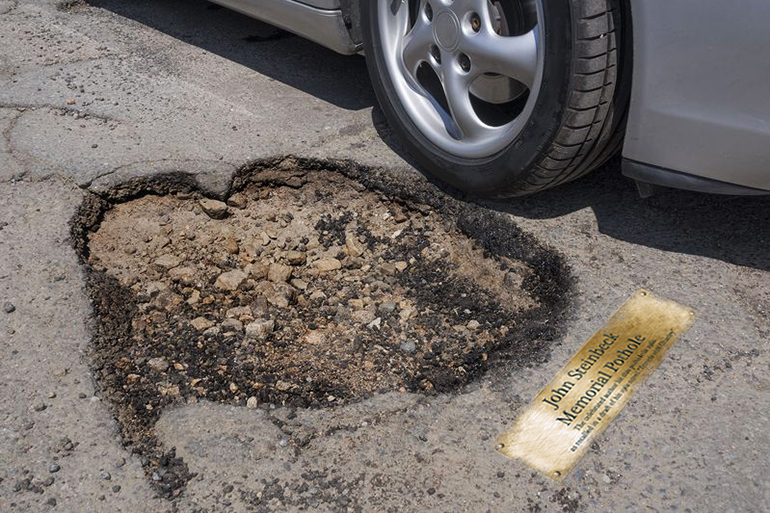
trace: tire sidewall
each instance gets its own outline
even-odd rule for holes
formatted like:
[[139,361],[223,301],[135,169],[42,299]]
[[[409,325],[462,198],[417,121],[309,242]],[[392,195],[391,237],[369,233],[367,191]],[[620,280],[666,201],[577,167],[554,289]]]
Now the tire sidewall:
[[400,102],[385,61],[379,30],[377,2],[386,0],[362,0],[361,7],[365,50],[369,71],[378,100],[391,127],[397,133],[418,162],[436,177],[460,189],[484,195],[494,194],[503,189],[509,189],[520,180],[543,158],[563,123],[565,107],[568,100],[572,73],[572,0],[542,0],[543,24],[541,36],[544,46],[543,76],[538,96],[528,122],[516,138],[505,149],[490,157],[479,159],[466,159],[455,156],[439,148],[424,136],[412,121]]

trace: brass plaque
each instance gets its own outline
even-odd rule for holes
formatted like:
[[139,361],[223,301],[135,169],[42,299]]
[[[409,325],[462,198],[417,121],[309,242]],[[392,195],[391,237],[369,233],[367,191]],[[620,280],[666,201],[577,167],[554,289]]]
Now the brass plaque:
[[617,311],[603,328],[592,336],[589,340],[556,376],[535,398],[518,417],[513,426],[498,439],[497,450],[508,457],[522,460],[527,465],[558,481],[564,479],[591,445],[592,440],[601,434],[627,403],[637,389],[658,366],[669,349],[694,324],[695,312],[675,302],[658,298],[647,291],[639,290]]

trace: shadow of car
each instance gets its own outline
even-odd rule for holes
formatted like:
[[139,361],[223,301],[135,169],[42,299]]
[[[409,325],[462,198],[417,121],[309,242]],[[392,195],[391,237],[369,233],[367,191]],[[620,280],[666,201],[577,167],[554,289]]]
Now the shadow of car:
[[343,56],[323,47],[254,19],[204,0],[164,0],[137,2],[128,2],[124,0],[89,0],[89,4],[152,28],[187,44],[192,45],[244,66],[257,72],[343,109],[356,111],[373,107],[375,100],[364,58],[360,56]]

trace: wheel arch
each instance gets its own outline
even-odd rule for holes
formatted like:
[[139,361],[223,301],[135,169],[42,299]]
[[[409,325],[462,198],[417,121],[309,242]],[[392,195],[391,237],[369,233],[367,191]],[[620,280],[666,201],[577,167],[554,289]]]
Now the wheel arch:
[[363,1],[374,1],[372,0],[340,0],[340,7],[343,14],[343,19],[352,40],[360,50],[363,45],[362,26],[360,4]]

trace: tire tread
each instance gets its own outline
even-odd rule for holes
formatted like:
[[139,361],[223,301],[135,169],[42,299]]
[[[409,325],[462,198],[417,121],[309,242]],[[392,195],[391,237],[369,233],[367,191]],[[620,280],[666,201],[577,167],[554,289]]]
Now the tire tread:
[[617,0],[576,0],[572,5],[576,35],[573,50],[573,83],[563,117],[561,127],[549,148],[534,168],[494,196],[505,197],[528,195],[579,178],[607,161],[622,146],[624,125],[618,118],[618,107],[625,108],[614,101],[618,80],[618,54],[616,26],[619,14]]

